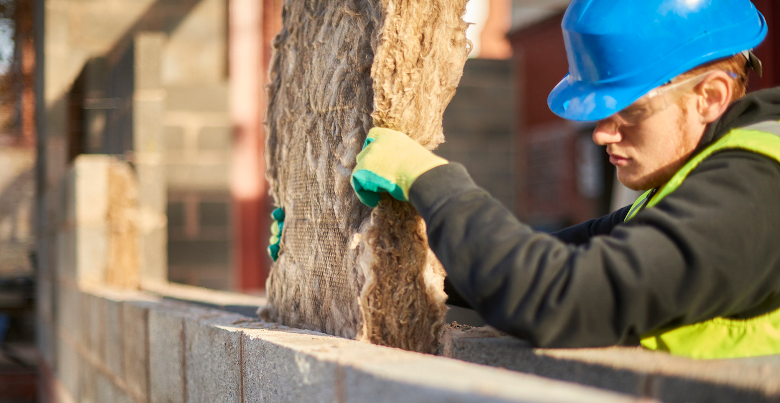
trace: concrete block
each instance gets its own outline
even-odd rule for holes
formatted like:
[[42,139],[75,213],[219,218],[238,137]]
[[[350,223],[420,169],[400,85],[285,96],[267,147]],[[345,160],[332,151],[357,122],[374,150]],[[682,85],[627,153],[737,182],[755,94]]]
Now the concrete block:
[[187,338],[184,323],[185,318],[194,318],[214,316],[216,312],[197,308],[187,304],[165,302],[149,310],[148,318],[149,336],[149,399],[150,403],[163,402],[186,402],[190,401],[187,396],[187,362],[187,355],[185,355],[185,346]]
[[80,295],[76,289],[67,283],[60,283],[57,292],[57,323],[61,332],[65,333],[67,337],[74,339],[72,340],[80,341],[82,322],[82,312],[80,302]]
[[99,403],[97,392],[97,370],[85,360],[81,369],[82,371],[81,377],[80,392],[81,390],[80,399],[80,403]]
[[165,94],[163,90],[140,90],[135,93],[133,104],[133,147],[135,152],[139,154],[159,153],[163,152],[163,131],[162,120],[165,108]]
[[54,253],[49,256],[44,256],[44,258],[49,258],[52,264],[52,268],[56,274],[55,277],[59,276],[66,279],[75,280],[75,251],[73,250],[75,234],[72,229],[63,229],[53,235],[53,241],[52,248]]
[[168,243],[168,253],[171,255],[168,261],[171,265],[194,266],[203,265],[224,266],[228,265],[232,248],[231,242],[224,240],[194,240],[175,240]]
[[134,81],[136,90],[158,89],[161,88],[162,68],[162,56],[163,48],[166,42],[166,35],[161,32],[141,32],[136,35],[134,41],[134,68],[135,74]]
[[176,189],[188,189],[204,191],[218,191],[223,192],[229,189],[230,171],[227,159],[224,163],[204,164],[188,164],[170,163],[166,165],[165,174],[170,187]]
[[116,386],[103,374],[99,372],[96,372],[95,382],[96,386],[96,397],[98,402],[116,402]]
[[75,347],[62,337],[58,337],[56,349],[57,356],[56,367],[56,373],[57,377],[68,392],[76,401],[79,401],[80,393],[80,379],[82,362]]
[[238,320],[245,320],[246,317],[230,314],[222,314],[217,317],[203,319],[197,318],[185,318],[186,385],[188,401],[205,403],[210,402],[241,402],[242,375],[241,362],[241,331],[232,325]]
[[117,403],[135,403],[135,400],[127,393],[121,389],[116,389],[115,392],[115,398],[114,402]]
[[163,142],[165,150],[180,151],[184,149],[184,129],[179,126],[166,126],[164,130]]
[[45,29],[41,32],[45,32],[45,43],[48,45],[67,45],[70,35],[70,26],[67,11],[67,3],[47,2],[45,5],[45,14],[46,16]]
[[124,356],[124,343],[125,333],[123,327],[123,320],[122,301],[105,298],[104,302],[105,316],[104,314],[105,328],[105,363],[107,368],[118,378],[124,379],[125,375]]
[[[38,272],[36,278],[36,312],[38,316],[47,321],[53,320],[52,309],[53,299],[52,278],[52,274],[48,268],[48,264],[44,264],[46,257],[53,255],[48,249],[49,241],[39,240],[37,250],[37,260]],[[44,269],[42,266],[46,266]]]
[[227,42],[226,9],[222,0],[202,0],[193,8],[171,33],[170,37],[164,52],[164,82],[169,83],[217,83],[222,81],[227,67],[225,55]]
[[[165,178],[165,166],[155,161],[144,161],[136,164],[135,167],[138,177],[138,204],[142,214],[160,214],[164,215],[167,201]],[[161,223],[153,220],[148,223],[142,223],[144,227],[153,227],[160,226],[164,221]]]
[[212,112],[226,112],[228,104],[228,89],[226,85],[222,84],[204,86],[200,85],[196,86],[166,86],[166,109],[169,111]]
[[243,365],[246,401],[301,402],[337,401],[336,384],[337,365],[335,361],[318,360],[307,352],[317,348],[327,348],[334,345],[334,341],[326,337],[313,338],[310,334],[303,334],[292,332],[277,331],[275,335],[266,330],[245,330],[243,335],[244,361]]
[[230,127],[226,126],[207,126],[202,128],[198,134],[198,149],[210,151],[219,151],[230,152],[232,145],[232,132]]
[[[57,189],[58,185],[54,183],[51,187],[47,188],[40,202],[45,208],[45,216],[46,222],[49,227],[47,230],[58,228],[59,222],[58,212],[60,211],[60,199]],[[42,223],[38,223],[39,227],[40,227]]]
[[149,310],[148,324],[149,328],[149,399],[151,403],[163,402],[182,403],[186,401],[184,361],[184,326],[183,317],[177,313],[159,309]]
[[80,282],[93,283],[102,283],[105,278],[105,273],[108,266],[108,233],[107,220],[100,225],[85,225],[76,227],[73,232],[75,233],[73,245],[69,242],[68,249],[74,251],[75,257],[74,271],[76,280]]
[[55,359],[56,341],[54,337],[53,326],[52,322],[46,320],[36,315],[36,346],[44,362],[50,367],[54,368]]
[[75,219],[79,225],[89,224],[100,225],[105,222],[108,211],[108,168],[111,156],[95,154],[81,154],[74,160],[73,168],[75,179],[74,188],[75,186],[74,203]]
[[167,229],[164,227],[149,228],[144,232],[139,235],[139,246],[140,254],[139,259],[141,278],[148,281],[167,281],[168,277],[167,266]]
[[124,353],[125,375],[124,380],[133,395],[141,397],[146,401],[149,382],[148,378],[149,358],[149,339],[148,324],[149,308],[156,306],[154,302],[136,301],[127,301],[122,304],[123,314]]
[[88,303],[88,331],[89,335],[85,338],[88,344],[87,348],[98,362],[105,363],[105,319],[105,301],[103,298],[87,293],[86,296]]

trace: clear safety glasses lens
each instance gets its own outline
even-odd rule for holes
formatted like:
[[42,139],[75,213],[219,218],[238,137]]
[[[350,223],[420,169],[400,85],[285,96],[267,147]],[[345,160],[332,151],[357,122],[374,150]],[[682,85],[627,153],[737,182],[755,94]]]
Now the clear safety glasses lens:
[[636,101],[613,116],[616,123],[625,126],[631,126],[636,125],[657,113],[664,110],[670,105],[674,103],[685,93],[693,88],[704,80],[713,71],[709,71],[688,79],[675,83],[664,85],[653,90]]

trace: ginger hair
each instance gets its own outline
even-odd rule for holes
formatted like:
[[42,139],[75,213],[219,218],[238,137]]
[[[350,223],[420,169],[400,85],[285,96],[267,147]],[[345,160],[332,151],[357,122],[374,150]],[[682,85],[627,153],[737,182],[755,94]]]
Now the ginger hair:
[[748,72],[747,59],[741,53],[733,56],[716,60],[696,67],[678,76],[674,81],[682,80],[702,74],[711,71],[720,70],[733,73],[736,77],[731,79],[732,94],[731,103],[745,96],[747,88]]

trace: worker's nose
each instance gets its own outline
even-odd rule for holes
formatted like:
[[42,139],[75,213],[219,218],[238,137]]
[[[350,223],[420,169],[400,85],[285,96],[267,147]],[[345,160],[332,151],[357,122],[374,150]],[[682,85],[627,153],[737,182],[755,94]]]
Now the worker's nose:
[[622,136],[618,128],[618,124],[612,119],[606,119],[598,122],[593,132],[592,139],[597,145],[604,146],[611,144],[620,142],[622,140]]

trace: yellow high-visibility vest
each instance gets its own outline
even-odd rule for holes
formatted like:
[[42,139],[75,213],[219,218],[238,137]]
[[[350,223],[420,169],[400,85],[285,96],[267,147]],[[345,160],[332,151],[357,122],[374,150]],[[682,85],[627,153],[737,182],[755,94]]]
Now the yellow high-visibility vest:
[[[774,354],[780,354],[780,308],[766,314],[746,319],[731,319],[719,317],[706,321],[674,328],[661,329],[641,336],[641,344],[647,349],[665,351],[677,355],[703,359],[747,357]],[[666,196],[676,190],[694,168],[713,153],[730,149],[738,149],[750,151],[769,157],[780,163],[780,121],[768,121],[746,127],[733,130],[706,148],[687,163],[662,187],[645,192],[632,206],[624,221],[630,220],[643,208],[653,207]]]

